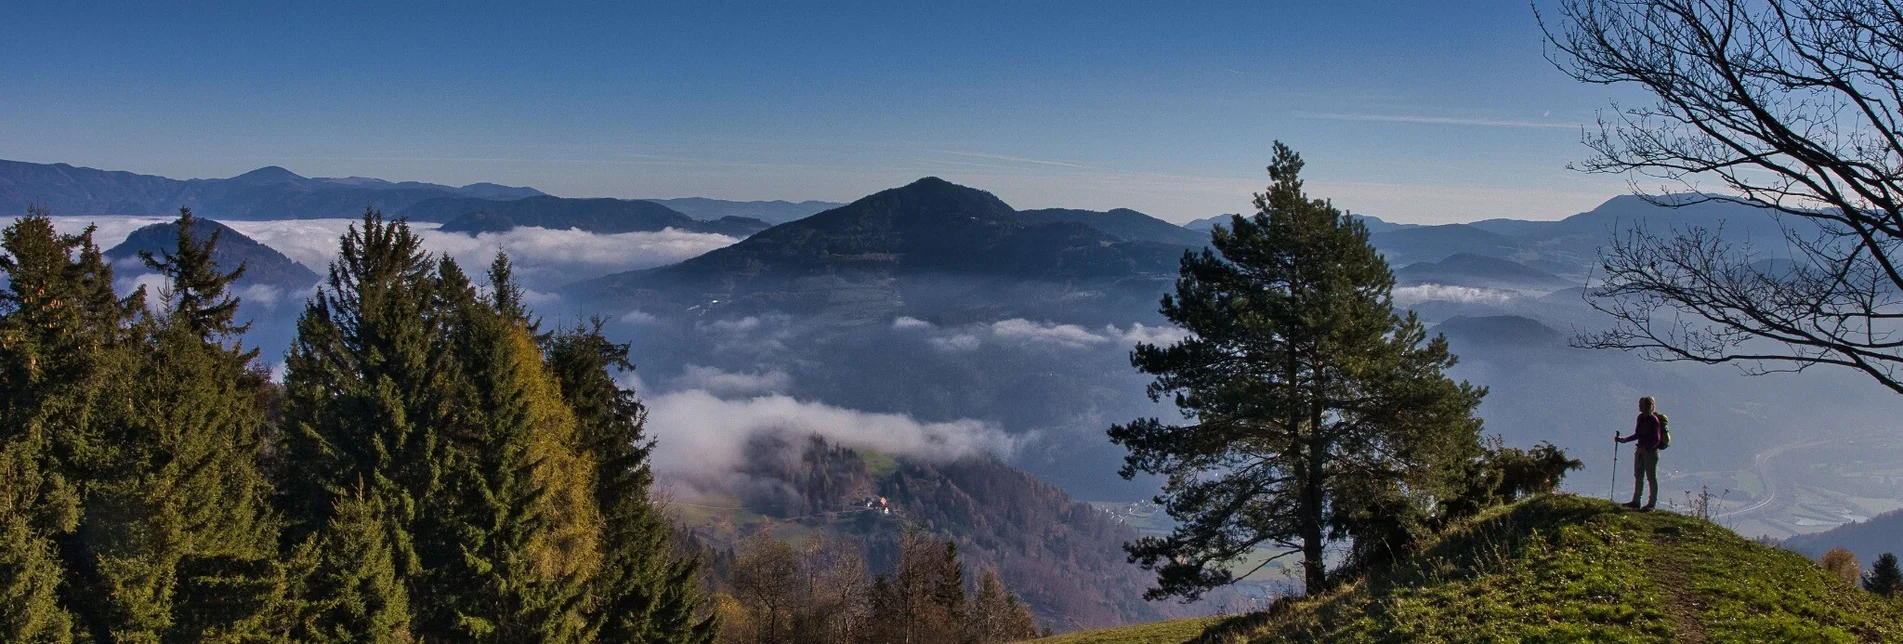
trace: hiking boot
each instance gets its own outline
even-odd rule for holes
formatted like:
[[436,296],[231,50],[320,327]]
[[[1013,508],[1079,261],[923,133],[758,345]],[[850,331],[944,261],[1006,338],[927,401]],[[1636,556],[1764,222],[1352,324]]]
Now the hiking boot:
[[1637,501],[1633,501],[1627,503],[1619,504],[1623,507],[1633,509],[1637,509],[1641,507]]
[[1649,512],[1655,510],[1655,504],[1649,503],[1639,508],[1640,511],[1645,512]]

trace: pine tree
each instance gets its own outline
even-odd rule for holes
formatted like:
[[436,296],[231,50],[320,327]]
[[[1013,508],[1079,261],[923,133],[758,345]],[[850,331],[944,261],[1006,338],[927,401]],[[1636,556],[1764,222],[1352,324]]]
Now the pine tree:
[[286,360],[284,430],[289,470],[283,487],[287,518],[304,533],[326,522],[337,498],[358,481],[380,492],[406,530],[419,500],[435,491],[442,475],[438,448],[455,366],[448,356],[434,260],[421,249],[421,241],[403,221],[386,221],[379,212],[370,211],[341,238],[340,255],[331,265],[327,282],[309,302]]
[[410,604],[403,562],[412,559],[406,531],[398,522],[398,515],[374,492],[359,487],[339,498],[323,529],[306,538],[287,560],[293,601],[297,604],[291,630],[294,641],[316,644],[400,644],[415,639],[411,629]]
[[[270,488],[257,466],[264,421],[257,404],[258,392],[267,382],[251,363],[257,352],[243,349],[236,340],[246,327],[235,322],[237,300],[225,293],[235,274],[222,272],[212,258],[217,236],[198,241],[189,211],[182,211],[176,250],[148,263],[166,279],[162,309],[141,320],[131,397],[140,403],[122,412],[106,435],[116,447],[113,461],[92,483],[81,533],[97,568],[92,620],[114,641],[210,641],[261,628],[257,621],[270,604],[272,562],[276,554],[276,524],[266,504]],[[179,593],[180,587],[218,592]]]
[[967,620],[966,609],[965,582],[962,563],[959,558],[956,542],[948,538],[942,545],[940,555],[932,564],[930,588],[930,597],[936,612],[941,614],[946,626],[955,630]]
[[197,219],[188,208],[181,208],[179,218],[175,221],[176,243],[173,251],[161,251],[158,255],[142,249],[138,254],[144,264],[167,279],[168,315],[189,330],[209,341],[242,334],[250,324],[234,324],[239,301],[228,293],[228,287],[243,275],[246,266],[219,267],[213,257],[220,233],[215,227],[201,243],[196,227]]
[[0,640],[25,643],[64,643],[73,641],[73,617],[61,603],[58,591],[64,570],[45,529],[36,529],[32,516],[43,501],[35,493],[42,483],[38,470],[43,460],[25,440],[0,444]]
[[143,289],[122,300],[112,291],[112,270],[92,238],[92,227],[77,235],[58,234],[44,210],[34,208],[0,234],[0,270],[6,274],[7,287],[0,291],[0,469],[0,531],[10,550],[0,561],[0,611],[7,635],[29,640],[60,641],[102,630],[98,621],[102,599],[96,591],[96,560],[80,531],[93,482],[113,465],[118,449],[107,430],[130,409],[129,366],[137,352],[126,350],[134,340],[130,325],[134,312],[143,308]]
[[[277,499],[286,520],[285,542],[307,544],[330,539],[336,512],[351,506],[342,501],[356,495],[375,505],[379,523],[389,528],[390,560],[409,608],[446,610],[455,604],[453,588],[440,595],[424,583],[424,571],[462,558],[453,495],[444,483],[463,465],[445,445],[455,399],[469,393],[447,341],[454,307],[448,306],[437,264],[405,222],[385,220],[379,212],[370,210],[340,238],[340,254],[331,264],[327,281],[307,304],[285,362],[282,443],[284,466]],[[380,585],[371,588],[384,596],[375,605],[395,605],[394,590]],[[428,629],[429,621],[406,616],[415,628]]]
[[[617,385],[613,371],[634,369],[627,359],[628,345],[611,343],[602,335],[600,319],[588,325],[564,329],[550,336],[547,349],[549,367],[559,382],[562,397],[576,418],[579,446],[593,457],[596,466],[594,498],[602,514],[602,565],[592,587],[588,618],[605,641],[711,642],[714,636],[713,618],[698,615],[704,602],[699,582],[701,564],[695,557],[674,557],[669,525],[651,500],[653,476],[648,463],[653,444],[644,434],[645,409],[632,392]],[[499,297],[498,308],[509,311]]]
[[1866,590],[1880,595],[1893,597],[1903,593],[1903,570],[1899,570],[1898,559],[1893,553],[1882,553],[1874,564],[1870,572],[1863,577],[1863,585]]
[[1439,465],[1464,460],[1478,454],[1479,421],[1471,415],[1485,392],[1442,375],[1455,361],[1442,337],[1427,341],[1423,325],[1412,315],[1396,316],[1391,303],[1392,273],[1371,245],[1364,225],[1303,191],[1300,156],[1277,142],[1267,192],[1257,195],[1255,217],[1236,216],[1212,234],[1212,250],[1185,254],[1175,293],[1164,297],[1161,312],[1192,335],[1168,347],[1140,344],[1132,354],[1133,366],[1155,377],[1148,394],[1175,402],[1191,423],[1171,426],[1151,417],[1110,429],[1111,439],[1131,450],[1121,474],[1128,479],[1141,472],[1165,475],[1168,482],[1158,501],[1179,524],[1167,537],[1146,537],[1126,546],[1136,562],[1158,572],[1158,586],[1147,595],[1193,597],[1235,578],[1228,566],[1261,545],[1302,554],[1309,593],[1329,587],[1323,548],[1333,538],[1354,538],[1358,549],[1391,542],[1395,516],[1415,514],[1422,505],[1418,496],[1437,490]]
[[[518,642],[566,642],[590,639],[582,614],[587,588],[600,562],[600,516],[594,497],[594,460],[577,450],[576,422],[520,315],[500,305],[513,287],[505,270],[491,275],[494,290],[487,300],[466,300],[465,309],[457,311],[451,340],[456,358],[470,380],[470,396],[459,404],[457,429],[448,435],[463,467],[450,473],[449,484],[456,492],[460,560],[443,562],[429,576],[454,618],[447,626],[475,641]],[[458,270],[445,260],[445,274]]]

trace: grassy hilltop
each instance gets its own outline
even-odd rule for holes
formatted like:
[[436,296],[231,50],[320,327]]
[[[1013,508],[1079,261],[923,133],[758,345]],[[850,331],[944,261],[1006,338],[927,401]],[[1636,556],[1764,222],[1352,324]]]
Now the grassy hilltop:
[[1903,642],[1903,604],[1842,585],[1805,557],[1751,542],[1716,524],[1667,512],[1637,513],[1600,500],[1569,496],[1543,496],[1488,512],[1443,537],[1407,567],[1366,579],[1324,596],[1281,602],[1269,611],[1220,620],[1178,620],[1035,640],[1041,644],[1158,644],[1166,642],[1283,642],[1556,641],[1688,642],[1818,641],[1837,642]]

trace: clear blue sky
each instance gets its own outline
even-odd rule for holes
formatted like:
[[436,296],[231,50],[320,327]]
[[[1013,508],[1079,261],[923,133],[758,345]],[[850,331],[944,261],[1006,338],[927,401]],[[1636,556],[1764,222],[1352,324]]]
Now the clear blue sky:
[[1199,5],[1163,2],[867,2],[495,4],[51,2],[13,0],[0,10],[0,158],[73,164],[178,177],[220,177],[275,163],[311,177],[357,175],[458,184],[481,181],[533,186],[564,196],[846,200],[930,174],[993,191],[1016,207],[1132,207],[1177,221],[1243,209],[1262,184],[1271,141],[1286,140],[1308,159],[1310,190],[1352,210],[1403,221],[1438,222],[1498,217],[1553,218],[1578,212],[1626,189],[1621,179],[1576,174],[1563,166],[1585,155],[1578,128],[1615,97],[1610,89],[1573,83],[1544,60],[1533,8],[1524,2],[1255,2]]

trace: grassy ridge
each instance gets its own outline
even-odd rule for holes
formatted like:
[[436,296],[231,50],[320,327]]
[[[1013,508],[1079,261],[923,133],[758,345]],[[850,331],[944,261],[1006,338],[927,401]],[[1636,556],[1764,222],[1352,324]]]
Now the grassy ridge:
[[[1316,598],[1284,602],[1269,611],[1203,625],[1188,620],[1072,635],[1063,644],[1187,641],[1216,642],[1616,641],[1628,642],[1903,641],[1903,603],[1886,600],[1840,584],[1803,556],[1762,546],[1711,523],[1665,512],[1637,513],[1604,501],[1568,496],[1547,496],[1491,511],[1443,537],[1410,565]],[[1155,632],[1160,639],[1139,639],[1138,632]]]

